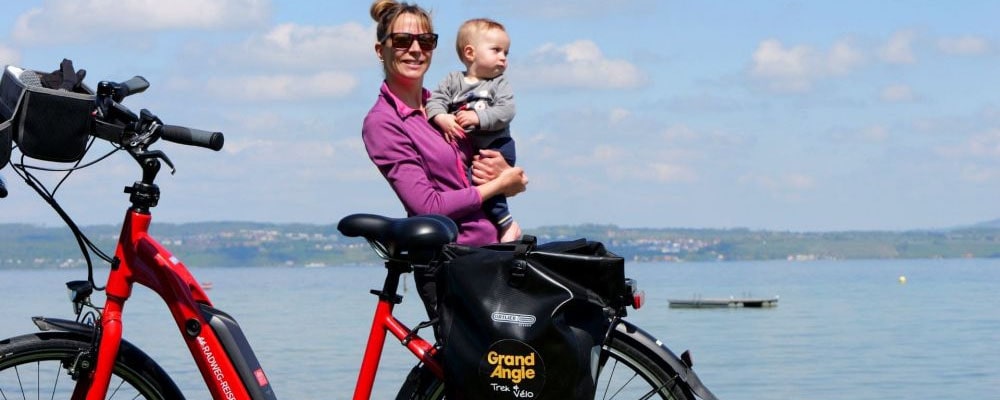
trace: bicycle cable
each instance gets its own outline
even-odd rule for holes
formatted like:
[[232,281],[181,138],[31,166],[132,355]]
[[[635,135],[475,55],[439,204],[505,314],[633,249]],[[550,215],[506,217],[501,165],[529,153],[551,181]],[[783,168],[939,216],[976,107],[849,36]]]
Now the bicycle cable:
[[[25,164],[26,156],[22,154],[19,163],[11,163],[12,169],[56,212],[72,232],[86,263],[88,272],[88,281],[94,289],[99,291],[104,290],[104,286],[97,286],[94,277],[94,266],[91,254],[97,255],[101,259],[110,264],[113,263],[113,257],[109,256],[90,240],[58,202],[55,198],[55,193],[72,172],[91,166],[105,159],[122,148],[115,146],[115,148],[106,154],[81,166],[79,159],[72,167],[63,169],[49,168]],[[51,172],[66,172],[56,185],[55,189],[51,191],[35,176],[28,170],[37,170]],[[93,143],[93,138],[85,149],[85,153],[90,150]]]

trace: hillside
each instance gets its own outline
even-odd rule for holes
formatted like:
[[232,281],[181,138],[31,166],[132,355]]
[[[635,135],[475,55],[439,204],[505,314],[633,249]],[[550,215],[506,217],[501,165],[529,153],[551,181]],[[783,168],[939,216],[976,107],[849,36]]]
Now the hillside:
[[[963,228],[946,230],[893,232],[887,231],[810,232],[762,231],[743,229],[655,229],[621,228],[611,225],[587,225],[542,227],[527,231],[543,242],[584,238],[603,242],[609,249],[631,261],[641,262],[650,261],[808,260],[829,259],[997,258],[1000,254],[1000,225],[999,220]],[[282,224],[235,222],[207,222],[186,224],[158,224],[151,233],[188,266],[302,266],[335,265],[379,262],[364,241],[341,236],[334,225]],[[86,265],[68,228],[60,227],[42,227],[20,224],[0,224],[0,268],[75,268]],[[113,252],[113,242],[120,228],[105,225],[84,227],[91,240],[107,253]]]
[[1000,229],[1000,218],[993,220],[984,222],[973,225],[972,228],[985,229]]

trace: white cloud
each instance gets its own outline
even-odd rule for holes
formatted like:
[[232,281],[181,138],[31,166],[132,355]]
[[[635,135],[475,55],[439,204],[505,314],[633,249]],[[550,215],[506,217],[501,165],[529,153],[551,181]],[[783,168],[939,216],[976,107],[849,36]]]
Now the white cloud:
[[986,183],[994,179],[1000,179],[1000,168],[991,168],[978,165],[965,165],[960,172],[960,178],[965,181],[977,183]]
[[686,166],[682,165],[666,163],[653,163],[650,167],[651,177],[658,182],[670,183],[668,182],[692,182],[698,179],[697,173],[692,169]]
[[982,158],[992,160],[1000,158],[1000,128],[969,136],[970,137],[960,144],[949,146],[941,146],[936,149],[939,154],[950,158],[966,160],[972,158]]
[[214,96],[223,99],[243,101],[288,101],[343,97],[351,93],[358,85],[358,79],[354,76],[346,73],[335,71],[331,71],[308,75],[285,74],[221,77],[209,79],[207,83],[207,91]]
[[524,63],[511,73],[517,76],[518,81],[525,82],[532,87],[553,87],[599,89],[628,89],[640,87],[646,80],[646,76],[634,65],[627,61],[606,58],[596,43],[584,39],[561,46],[550,43],[542,46],[527,57]]
[[891,64],[912,64],[917,61],[913,51],[913,43],[918,35],[915,30],[903,30],[895,32],[885,45],[880,49],[879,54],[880,58],[884,61]]
[[985,39],[980,37],[970,36],[962,36],[960,37],[941,38],[937,42],[937,48],[944,53],[955,55],[982,55],[988,53],[990,49],[990,43]]
[[751,74],[755,77],[770,81],[771,87],[778,90],[797,91],[803,91],[809,88],[811,75],[810,60],[815,57],[814,52],[811,48],[801,45],[786,49],[782,43],[775,39],[768,39],[759,44],[753,55],[753,65]]
[[835,43],[826,57],[828,71],[832,74],[839,75],[843,75],[848,73],[863,62],[863,56],[859,50],[848,41],[842,40]]
[[973,135],[962,143],[952,146],[943,146],[936,149],[938,153],[961,164],[961,168],[958,172],[958,178],[964,181],[980,184],[991,184],[995,181],[1000,181],[1000,163],[996,162],[1000,159],[1000,127],[991,130]]
[[615,162],[619,160],[623,157],[627,156],[627,152],[620,147],[607,145],[598,145],[594,147],[593,155],[594,161],[603,162]]
[[609,177],[617,181],[632,181],[664,183],[685,183],[696,182],[699,178],[697,172],[688,166],[675,163],[655,162],[650,163],[644,162],[635,162],[639,160],[633,160],[631,164],[622,163],[610,164],[607,166],[606,171]]
[[698,134],[691,128],[685,125],[674,125],[665,129],[661,136],[668,142],[685,141],[694,140],[698,138]]
[[974,156],[994,158],[1000,157],[1000,129],[994,129],[994,130],[971,137],[965,145],[965,153]]
[[286,23],[274,27],[264,34],[255,36],[243,43],[242,47],[231,53],[229,57],[244,62],[249,58],[255,63],[281,67],[310,68],[351,67],[369,65],[375,61],[374,50],[375,35],[373,26],[366,27],[356,23],[349,23],[338,26],[311,26]]
[[0,66],[9,65],[19,65],[21,61],[21,56],[19,51],[13,48],[0,44]]
[[880,98],[884,101],[889,102],[906,102],[915,100],[916,97],[911,87],[904,84],[892,84],[894,85],[889,85],[883,88],[880,94]]
[[828,52],[819,51],[810,46],[802,45],[787,47],[778,39],[768,39],[759,43],[752,56],[751,76],[764,83],[769,89],[780,92],[804,92],[810,89],[815,80],[831,76],[846,75],[864,62],[864,55],[847,40],[841,40],[835,43]]
[[[271,171],[260,173],[283,175],[291,173],[309,182],[327,183],[341,181],[368,181],[380,177],[377,171],[364,155],[364,148],[360,136],[354,136],[345,139],[333,140],[326,138],[315,140],[286,140],[261,138],[251,139],[239,139],[227,141],[226,145],[222,151],[232,158],[241,160],[241,165],[246,164],[259,166],[270,166],[283,165],[290,168],[284,169],[263,168]],[[239,167],[228,171],[222,179],[245,174],[245,168]],[[292,180],[281,184],[302,184]]]
[[628,121],[632,117],[632,113],[630,110],[622,108],[613,108],[610,113],[610,120],[612,124],[616,124],[621,122]]
[[784,176],[783,179],[784,184],[788,187],[799,190],[805,190],[813,188],[815,185],[814,179],[810,176],[804,174],[796,173],[791,173]]
[[328,141],[288,141],[264,139],[252,139],[248,140],[235,140],[227,142],[223,152],[244,157],[251,157],[256,161],[263,164],[269,164],[277,162],[288,162],[288,155],[294,154],[296,163],[308,163],[312,164],[330,161],[335,154],[337,149]]
[[[512,17],[525,18],[535,18],[547,20],[560,19],[577,20],[583,18],[600,18],[612,15],[648,15],[651,9],[655,9],[659,3],[655,0],[619,0],[615,1],[597,0],[548,0],[544,1],[530,0],[506,0],[499,2],[492,0],[466,0],[470,9],[481,10],[483,15],[489,15],[498,14]],[[530,10],[529,14],[523,11]]]
[[782,174],[778,176],[772,176],[752,173],[741,176],[738,180],[744,184],[748,184],[770,190],[775,191],[801,191],[811,189],[815,186],[815,180],[811,176],[801,173],[792,172]]
[[[168,1],[152,0],[46,0],[41,7],[33,8],[17,18],[11,36],[17,41],[25,43],[61,43],[93,40],[96,36],[113,32],[145,32],[178,29],[226,29],[258,25],[266,21],[270,13],[270,4],[268,0],[172,0]],[[110,43],[116,37],[105,37]]]
[[861,130],[860,135],[862,138],[871,141],[881,142],[887,140],[889,137],[889,131],[885,126],[881,125],[874,125],[865,128]]

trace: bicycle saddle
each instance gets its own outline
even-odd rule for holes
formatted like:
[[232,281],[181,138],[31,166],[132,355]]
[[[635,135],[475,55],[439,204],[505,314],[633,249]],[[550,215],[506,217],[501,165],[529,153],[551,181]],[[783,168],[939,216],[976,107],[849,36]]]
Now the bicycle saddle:
[[454,242],[458,235],[458,227],[450,218],[440,215],[425,215],[403,218],[393,218],[371,214],[352,214],[340,220],[337,228],[344,235],[348,237],[363,237],[370,241],[378,243],[388,249],[393,256],[412,251],[439,250],[443,245]]

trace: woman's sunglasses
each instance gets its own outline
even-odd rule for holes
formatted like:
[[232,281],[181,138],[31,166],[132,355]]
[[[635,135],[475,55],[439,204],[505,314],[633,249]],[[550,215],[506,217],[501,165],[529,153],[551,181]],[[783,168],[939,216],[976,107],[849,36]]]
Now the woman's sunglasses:
[[430,51],[436,49],[438,38],[438,34],[432,33],[423,33],[419,34],[405,33],[391,33],[386,35],[382,42],[391,38],[393,48],[402,50],[409,49],[412,45],[413,41],[416,40],[421,50],[426,51]]

